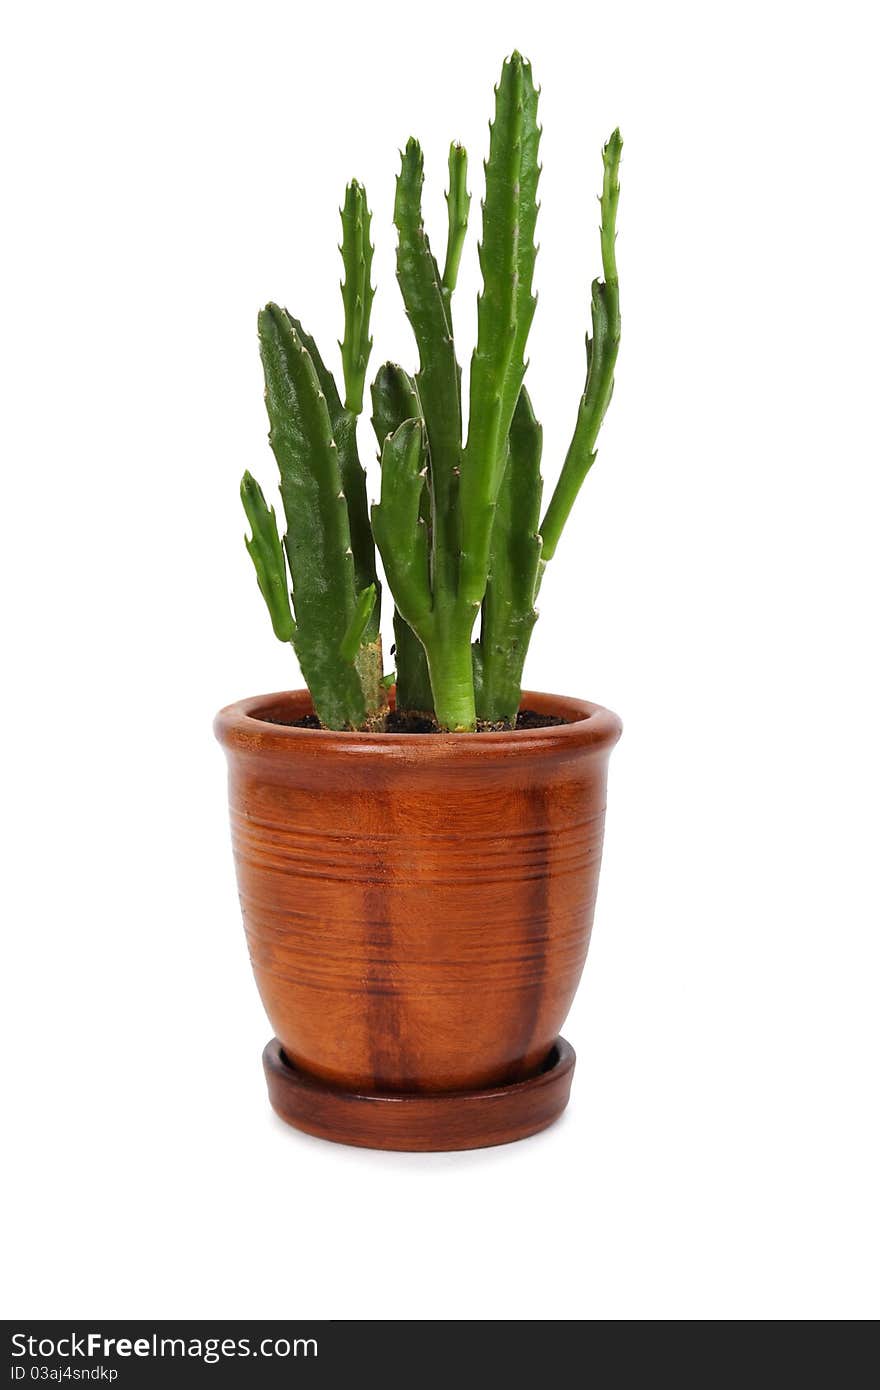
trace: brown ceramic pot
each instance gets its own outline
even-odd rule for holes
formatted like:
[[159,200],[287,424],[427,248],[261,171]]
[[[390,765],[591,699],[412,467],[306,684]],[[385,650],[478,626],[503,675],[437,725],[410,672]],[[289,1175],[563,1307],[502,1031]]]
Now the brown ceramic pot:
[[500,1142],[542,1129],[566,1105],[574,1056],[558,1035],[581,976],[590,937],[601,856],[608,759],[622,728],[614,713],[585,702],[526,691],[523,707],[566,718],[566,725],[504,733],[419,735],[329,732],[270,722],[300,718],[312,710],[307,691],[251,697],[219,713],[214,728],[227,753],[234,852],[245,928],[257,986],[277,1037],[264,1056],[272,1103],[285,1119],[316,1134],[379,1147],[453,1148]]

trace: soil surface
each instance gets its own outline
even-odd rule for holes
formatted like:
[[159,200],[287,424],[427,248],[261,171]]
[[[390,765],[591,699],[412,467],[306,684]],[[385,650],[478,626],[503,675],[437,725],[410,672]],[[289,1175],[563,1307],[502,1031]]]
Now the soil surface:
[[[441,733],[434,720],[421,714],[390,711],[385,732],[395,734],[429,735]],[[528,730],[559,726],[569,722],[561,717],[544,714],[531,710],[521,710],[517,717],[516,730]],[[315,715],[310,714],[298,719],[264,718],[265,722],[291,727],[317,729],[321,727]],[[479,721],[476,733],[509,731],[511,726],[505,723],[491,723]]]

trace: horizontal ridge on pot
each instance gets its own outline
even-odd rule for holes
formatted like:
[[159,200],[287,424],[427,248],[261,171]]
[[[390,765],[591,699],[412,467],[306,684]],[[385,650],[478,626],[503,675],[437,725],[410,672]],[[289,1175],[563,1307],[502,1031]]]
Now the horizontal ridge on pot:
[[573,998],[587,953],[601,857],[607,762],[622,727],[616,716],[595,704],[525,692],[522,706],[570,721],[546,728],[478,734],[394,734],[313,730],[268,721],[300,718],[312,710],[307,691],[247,698],[221,711],[214,726],[228,756],[234,852],[245,928],[257,985],[280,1045],[295,1068],[333,1086],[377,1092],[442,1092],[506,1085],[537,1073],[549,1055]]

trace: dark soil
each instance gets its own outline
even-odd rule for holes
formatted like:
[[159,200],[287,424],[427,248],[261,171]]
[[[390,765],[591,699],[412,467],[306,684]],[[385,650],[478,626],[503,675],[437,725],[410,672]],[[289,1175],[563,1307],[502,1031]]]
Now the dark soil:
[[[390,711],[384,732],[396,734],[437,734],[441,732],[433,719],[421,714]],[[517,717],[516,730],[531,730],[559,726],[569,722],[561,717],[544,714],[531,710],[521,710]],[[264,718],[264,722],[298,728],[317,729],[321,727],[315,715],[310,714],[295,720],[277,718]],[[480,721],[477,728],[477,733],[508,731],[511,727],[504,723],[489,723]]]
[[267,719],[265,717],[263,721],[286,726],[293,727],[315,729],[320,729],[320,722],[314,714],[310,714],[295,720],[290,720],[278,718]]
[[562,717],[545,714],[526,709],[518,713],[516,724],[516,729],[535,729],[560,726],[570,722]]

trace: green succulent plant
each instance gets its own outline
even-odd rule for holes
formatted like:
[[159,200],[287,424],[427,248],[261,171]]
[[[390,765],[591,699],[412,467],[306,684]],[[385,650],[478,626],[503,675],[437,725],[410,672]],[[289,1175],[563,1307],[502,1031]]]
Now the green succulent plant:
[[357,424],[363,409],[372,306],[370,220],[365,191],[357,181],[347,187],[342,213],[344,336],[341,346],[344,401],[313,340],[288,312],[271,303],[258,316],[272,448],[278,465],[286,532],[281,543],[275,513],[248,472],[240,490],[253,535],[245,540],[278,639],[292,642],[321,724],[335,729],[381,727],[387,710],[380,637],[381,588],[375,563],[377,547],[394,604],[397,708],[432,715],[443,730],[472,731],[479,721],[514,724],[543,569],[554,554],[575,498],[594,460],[597,438],[612,392],[620,335],[619,294],[615,244],[622,139],[616,129],[603,149],[600,241],[603,276],[592,283],[586,382],[569,451],[542,519],[541,431],[524,384],[526,343],[537,303],[533,290],[539,161],[538,94],[529,64],[516,52],[502,66],[485,170],[476,347],[470,365],[468,427],[463,437],[461,378],[453,331],[452,301],[468,223],[467,154],[458,143],[450,149],[447,248],[442,275],[431,249],[422,219],[423,156],[419,143],[411,138],[402,154],[396,190],[397,276],[419,355],[414,376],[392,362],[382,365],[370,389],[373,425],[380,448],[380,500],[368,510],[366,478],[358,453]]

